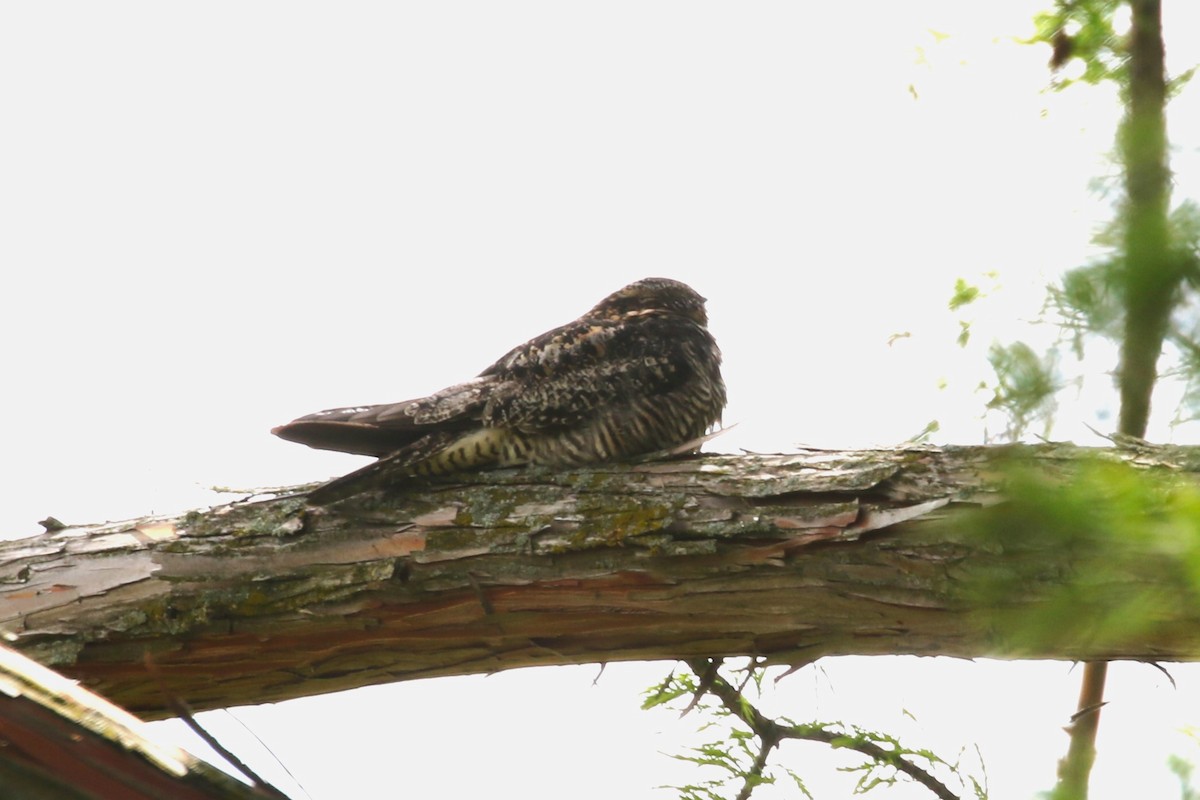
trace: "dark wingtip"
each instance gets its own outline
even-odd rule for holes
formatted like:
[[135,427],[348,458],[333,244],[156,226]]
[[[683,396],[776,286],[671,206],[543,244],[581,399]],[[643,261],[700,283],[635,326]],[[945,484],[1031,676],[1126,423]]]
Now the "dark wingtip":
[[309,505],[320,506],[330,505],[355,494],[354,488],[343,483],[339,483],[339,479],[334,479],[311,490],[306,496],[306,500]]
[[382,487],[389,482],[388,467],[398,456],[394,454],[390,457],[381,459],[340,477],[334,478],[310,491],[306,498],[310,505],[325,506],[364,492]]
[[301,420],[295,420],[286,424],[276,426],[271,429],[271,434],[288,441],[303,444],[310,444],[311,436],[305,434],[308,428],[308,424]]
[[384,428],[373,425],[347,422],[312,420],[302,418],[272,429],[273,434],[285,440],[309,446],[316,449],[329,450],[376,457],[382,457],[410,443],[415,437],[413,431]]

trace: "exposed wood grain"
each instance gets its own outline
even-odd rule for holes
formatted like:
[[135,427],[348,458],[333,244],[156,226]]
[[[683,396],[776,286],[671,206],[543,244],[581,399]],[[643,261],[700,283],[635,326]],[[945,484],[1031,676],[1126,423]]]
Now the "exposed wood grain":
[[[1000,501],[992,458],[1018,459],[1052,475],[1086,458],[1152,463],[1159,472],[1187,473],[1197,461],[1193,451],[1094,450],[1051,446],[1015,449],[953,448],[703,458],[571,472],[502,471],[418,484],[391,495],[363,495],[326,508],[307,507],[302,493],[241,502],[183,516],[58,530],[0,547],[0,624],[17,647],[142,715],[163,715],[162,700],[141,666],[150,651],[173,691],[197,709],[277,700],[411,678],[486,672],[527,665],[752,654],[791,664],[826,655],[900,653],[1015,657],[1200,659],[1200,607],[1176,602],[1150,630],[1128,640],[1095,635],[1086,610],[1041,641],[1010,637],[1005,624],[1038,605],[1071,568],[1071,554],[1036,536],[1020,535],[1005,543],[984,542],[967,522],[981,508]],[[1156,563],[1131,558],[1128,574],[1104,579],[1134,584],[1164,580]],[[978,574],[1010,581],[1011,592],[982,601],[971,589]]]

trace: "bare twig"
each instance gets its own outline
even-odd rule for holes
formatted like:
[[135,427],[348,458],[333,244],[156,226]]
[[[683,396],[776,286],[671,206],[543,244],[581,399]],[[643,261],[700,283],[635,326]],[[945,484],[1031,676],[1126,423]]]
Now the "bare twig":
[[160,670],[150,654],[146,652],[144,660],[147,670],[156,682],[166,703],[185,725],[194,732],[219,755],[251,781],[255,790],[264,796],[276,800],[289,800],[288,796],[255,772],[237,756],[225,747],[213,736],[197,722],[192,711],[187,703],[167,689]]
[[699,703],[705,694],[710,691],[714,681],[719,677],[717,671],[722,659],[715,659],[700,660],[689,662],[689,666],[693,669],[699,680],[696,691],[688,705],[678,715],[682,718],[692,711]]
[[756,707],[746,701],[741,692],[716,672],[711,660],[690,660],[687,665],[700,676],[713,668],[713,676],[707,691],[719,698],[726,709],[750,728],[761,740],[761,748],[745,784],[738,796],[739,800],[746,800],[761,776],[768,753],[784,739],[816,741],[855,751],[874,760],[891,766],[927,788],[941,800],[961,800],[956,794],[930,773],[905,758],[874,743],[821,727],[782,725],[761,714]]

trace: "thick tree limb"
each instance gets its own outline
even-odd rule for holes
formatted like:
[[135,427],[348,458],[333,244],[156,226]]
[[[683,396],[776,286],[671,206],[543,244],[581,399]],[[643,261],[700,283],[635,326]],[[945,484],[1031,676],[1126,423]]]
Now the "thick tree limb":
[[[1093,451],[1049,445],[1014,449],[965,448],[705,458],[572,472],[502,471],[414,485],[400,493],[360,496],[327,508],[306,507],[303,494],[236,503],[174,519],[152,519],[54,531],[0,547],[0,623],[18,648],[148,717],[165,714],[159,690],[145,673],[144,653],[151,653],[170,690],[197,709],[270,701],[410,678],[486,672],[529,665],[756,654],[776,663],[802,663],[825,655],[900,653],[1080,659],[1110,658],[1176,660],[1200,659],[1200,610],[1184,572],[1163,567],[1164,552],[1123,553],[1048,637],[1014,636],[1009,625],[1041,607],[1072,571],[1079,553],[1026,529],[996,542],[969,524],[978,508],[999,501],[992,456],[1001,453],[1057,474],[1087,457],[1156,464],[1161,472],[1190,472],[1200,460],[1195,450]],[[1148,628],[1128,637],[1100,633],[1095,626],[1110,601],[1141,585],[1174,594]],[[977,591],[980,575],[1004,592],[983,597]]]

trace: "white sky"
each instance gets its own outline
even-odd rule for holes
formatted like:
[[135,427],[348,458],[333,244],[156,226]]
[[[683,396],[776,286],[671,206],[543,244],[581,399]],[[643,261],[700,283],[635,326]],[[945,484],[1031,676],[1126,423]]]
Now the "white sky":
[[[1022,336],[1049,277],[1081,261],[1105,202],[1086,192],[1088,179],[1105,171],[1116,107],[1107,89],[1046,95],[1045,50],[1015,46],[1040,2],[783,3],[630,2],[584,3],[434,3],[5,4],[0,10],[0,104],[6,110],[0,161],[0,262],[6,266],[0,313],[4,350],[4,536],[31,535],[46,514],[77,524],[203,507],[220,499],[206,487],[282,485],[349,471],[363,460],[307,450],[269,437],[269,427],[323,407],[415,397],[474,374],[514,344],[573,317],[628,281],[654,274],[684,279],[708,297],[713,330],[725,351],[731,431],[711,449],[893,445],[938,419],[941,442],[983,440],[984,350],[993,337]],[[658,751],[678,752],[696,721],[637,711],[640,695],[669,665],[612,665],[593,687],[594,666],[395,685],[238,711],[317,799],[508,792],[532,798],[668,798],[652,787],[696,776]],[[977,741],[985,754],[994,797],[1026,797],[1051,785],[1079,678],[1064,664],[1000,664],[908,659],[837,659],[789,678],[790,717],[838,718],[906,732],[948,754]],[[1102,731],[1095,798],[1174,795],[1167,753],[1200,754],[1176,729],[1200,721],[1200,670],[1174,666],[1178,690],[1151,667],[1116,665]],[[1200,196],[1200,94],[1194,86],[1172,108],[1178,195]],[[1088,443],[1084,421],[1107,430],[1114,402],[1103,374],[1062,410],[1058,436]],[[973,316],[977,335],[966,351],[953,346],[960,316],[945,311],[955,277],[991,283],[1001,286]],[[1169,53],[1175,73],[1200,60],[1194,4],[1168,1]],[[797,752],[794,763],[815,791],[839,785],[823,750]],[[1196,442],[1194,431],[1164,427],[1172,411],[1162,402],[1156,436]],[[208,722],[246,749],[219,711]],[[290,787],[254,752],[248,760]]]

